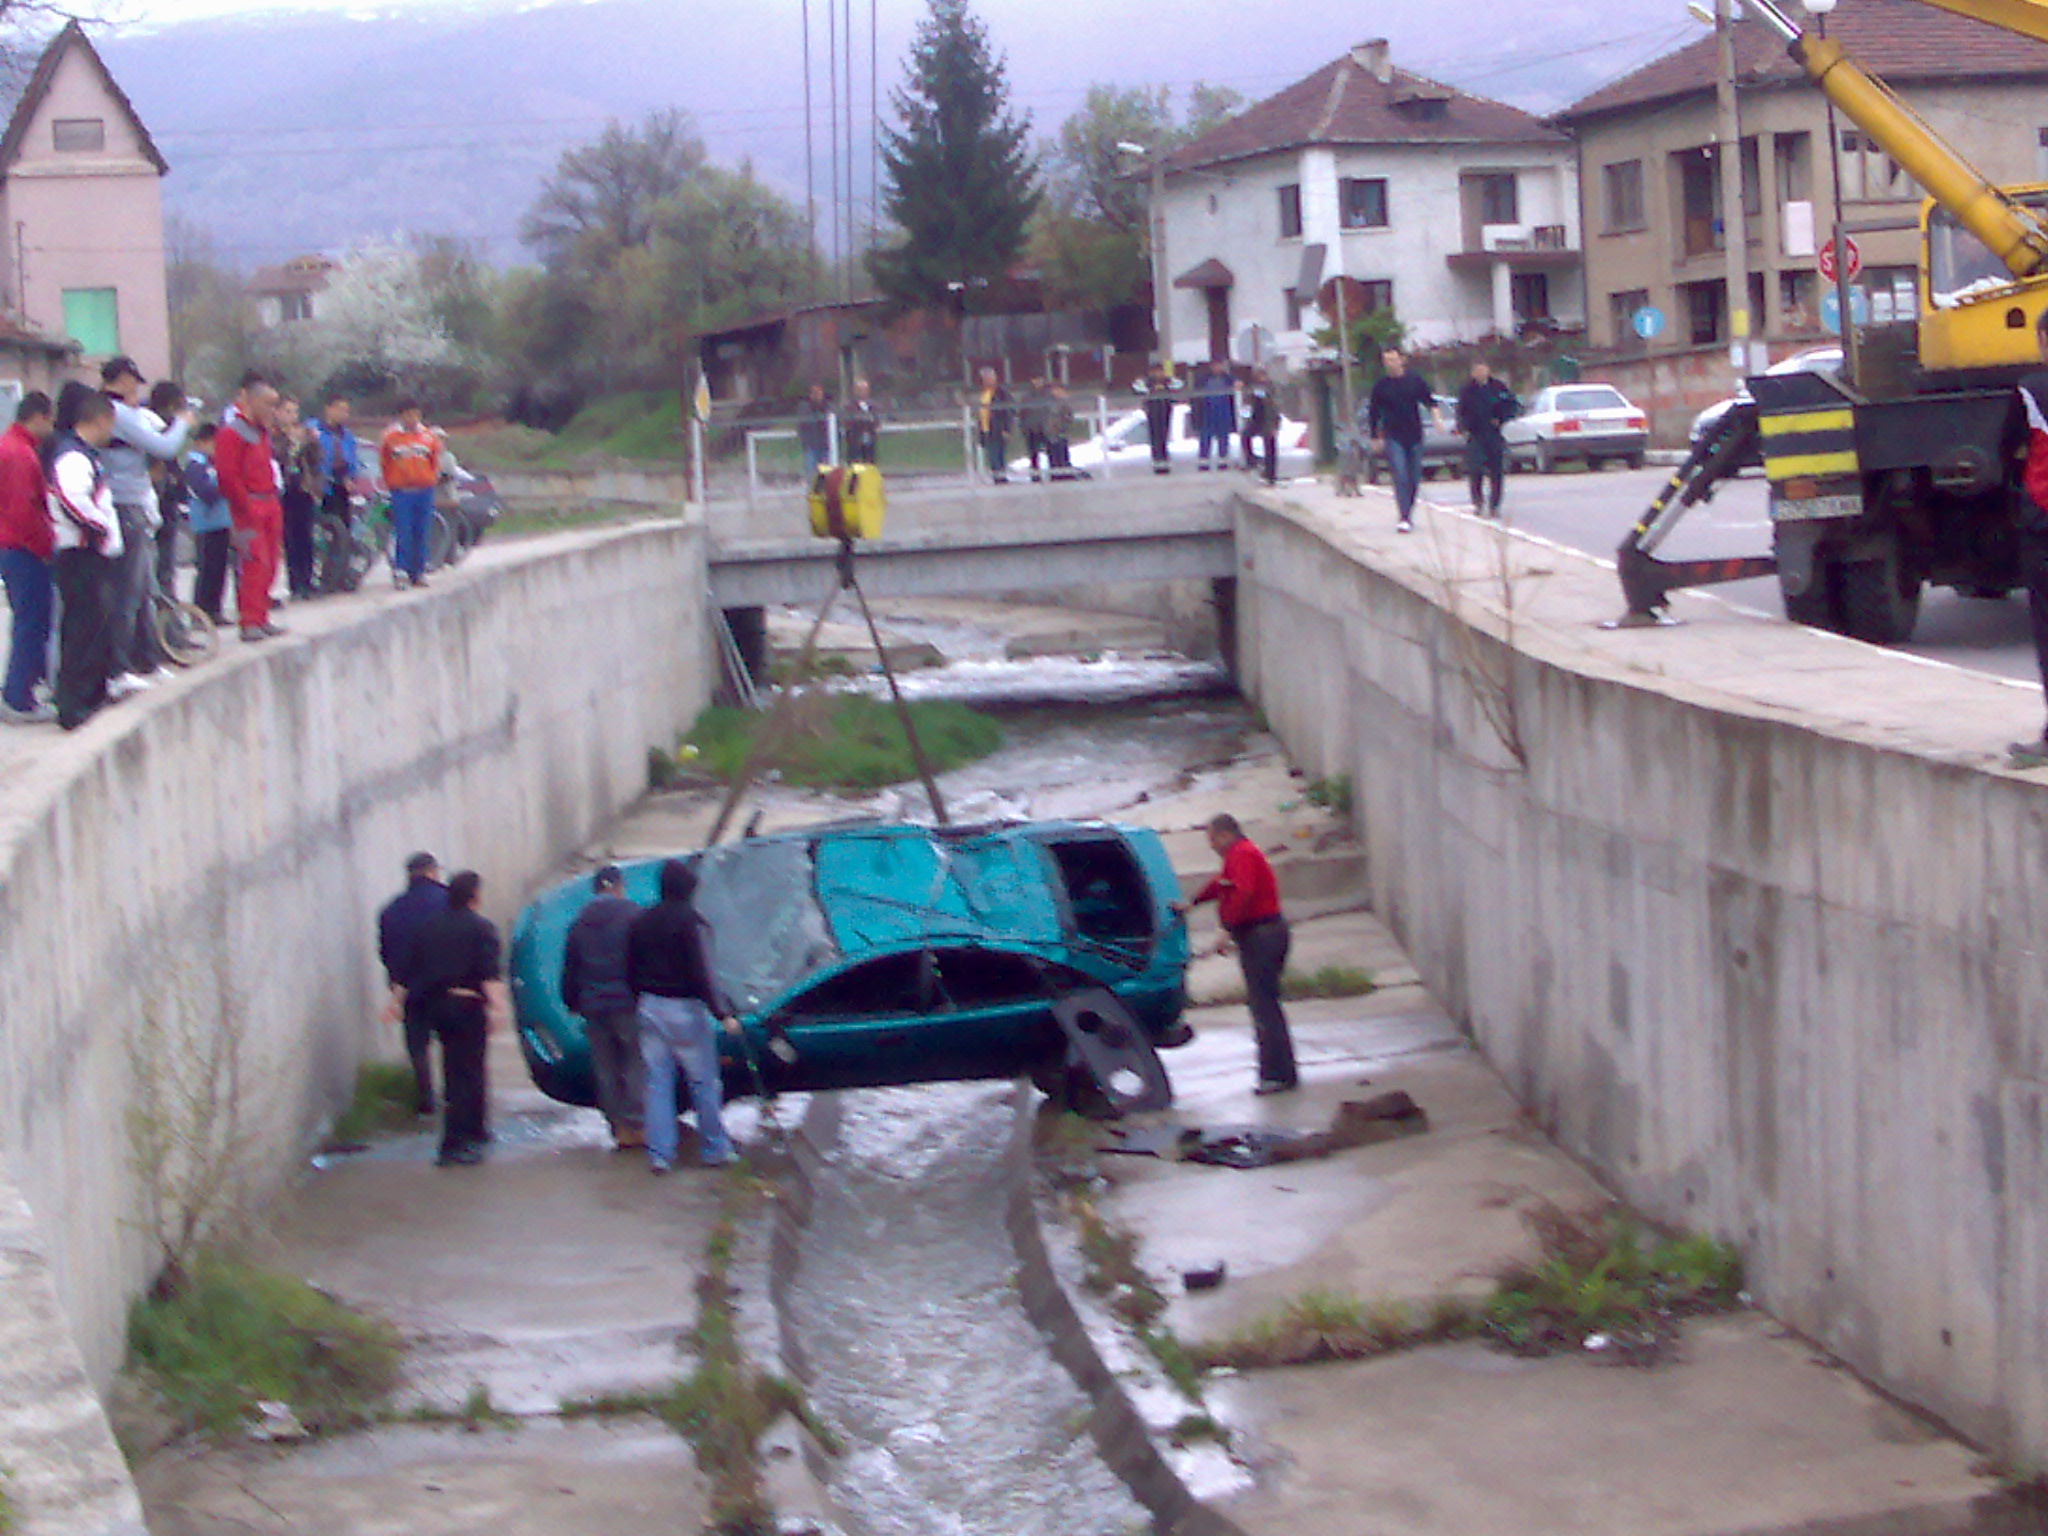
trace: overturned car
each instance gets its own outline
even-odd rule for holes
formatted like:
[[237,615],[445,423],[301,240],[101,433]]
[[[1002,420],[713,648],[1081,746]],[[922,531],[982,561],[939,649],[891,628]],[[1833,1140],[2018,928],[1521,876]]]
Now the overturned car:
[[[1150,829],[1100,823],[1032,821],[960,828],[894,823],[837,824],[747,839],[690,854],[712,970],[740,1017],[740,1033],[721,1035],[721,1068],[729,1096],[1031,1075],[1045,1091],[1116,1110],[1161,1106],[1171,1094],[1153,1049],[1183,1043],[1188,937],[1172,905],[1180,891],[1162,842]],[[510,973],[520,1044],[535,1083],[550,1097],[579,1106],[597,1103],[583,1021],[562,1004],[559,987],[567,932],[591,894],[587,878],[558,885],[526,908],[512,934]],[[661,859],[623,865],[627,895],[644,905],[655,900]]]

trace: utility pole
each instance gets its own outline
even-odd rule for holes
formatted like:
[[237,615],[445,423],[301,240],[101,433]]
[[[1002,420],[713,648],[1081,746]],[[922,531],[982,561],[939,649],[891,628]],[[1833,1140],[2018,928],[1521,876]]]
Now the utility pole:
[[1747,233],[1743,202],[1742,149],[1736,93],[1733,0],[1713,0],[1717,48],[1717,150],[1725,266],[1726,308],[1729,320],[1729,361],[1738,383],[1757,369],[1752,344],[1752,317],[1749,307]]
[[1158,339],[1162,360],[1170,375],[1174,367],[1170,310],[1170,294],[1167,275],[1166,221],[1164,201],[1164,147],[1156,145],[1151,150],[1151,180],[1150,201],[1152,264]]

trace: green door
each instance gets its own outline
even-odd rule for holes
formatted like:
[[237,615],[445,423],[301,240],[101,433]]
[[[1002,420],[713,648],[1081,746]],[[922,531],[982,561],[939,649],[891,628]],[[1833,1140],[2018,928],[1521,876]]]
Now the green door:
[[65,326],[68,337],[90,356],[111,355],[120,351],[117,297],[117,290],[112,288],[64,289],[63,296]]

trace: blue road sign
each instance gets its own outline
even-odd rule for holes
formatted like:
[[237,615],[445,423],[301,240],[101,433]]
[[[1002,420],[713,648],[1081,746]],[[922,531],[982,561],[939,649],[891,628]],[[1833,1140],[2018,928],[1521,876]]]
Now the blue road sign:
[[[1823,292],[1820,306],[1823,325],[1830,333],[1839,334],[1841,330],[1839,297],[1836,289],[1830,288]],[[1868,292],[1860,287],[1851,287],[1850,292],[1850,309],[1853,323],[1858,326],[1869,325],[1871,317],[1871,302]]]
[[1662,333],[1666,324],[1666,318],[1662,310],[1653,305],[1646,305],[1635,310],[1631,316],[1631,326],[1637,336],[1645,340],[1651,339]]

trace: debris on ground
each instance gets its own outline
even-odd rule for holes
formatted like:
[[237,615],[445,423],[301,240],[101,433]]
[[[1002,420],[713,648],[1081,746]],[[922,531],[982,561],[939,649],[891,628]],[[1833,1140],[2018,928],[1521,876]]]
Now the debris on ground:
[[1425,1133],[1429,1128],[1428,1113],[1405,1092],[1398,1089],[1363,1101],[1343,1101],[1327,1131],[1300,1131],[1264,1125],[1231,1125],[1206,1128],[1160,1124],[1135,1127],[1105,1126],[1111,1139],[1100,1147],[1102,1152],[1197,1162],[1236,1168],[1255,1168],[1325,1157],[1341,1151]]

